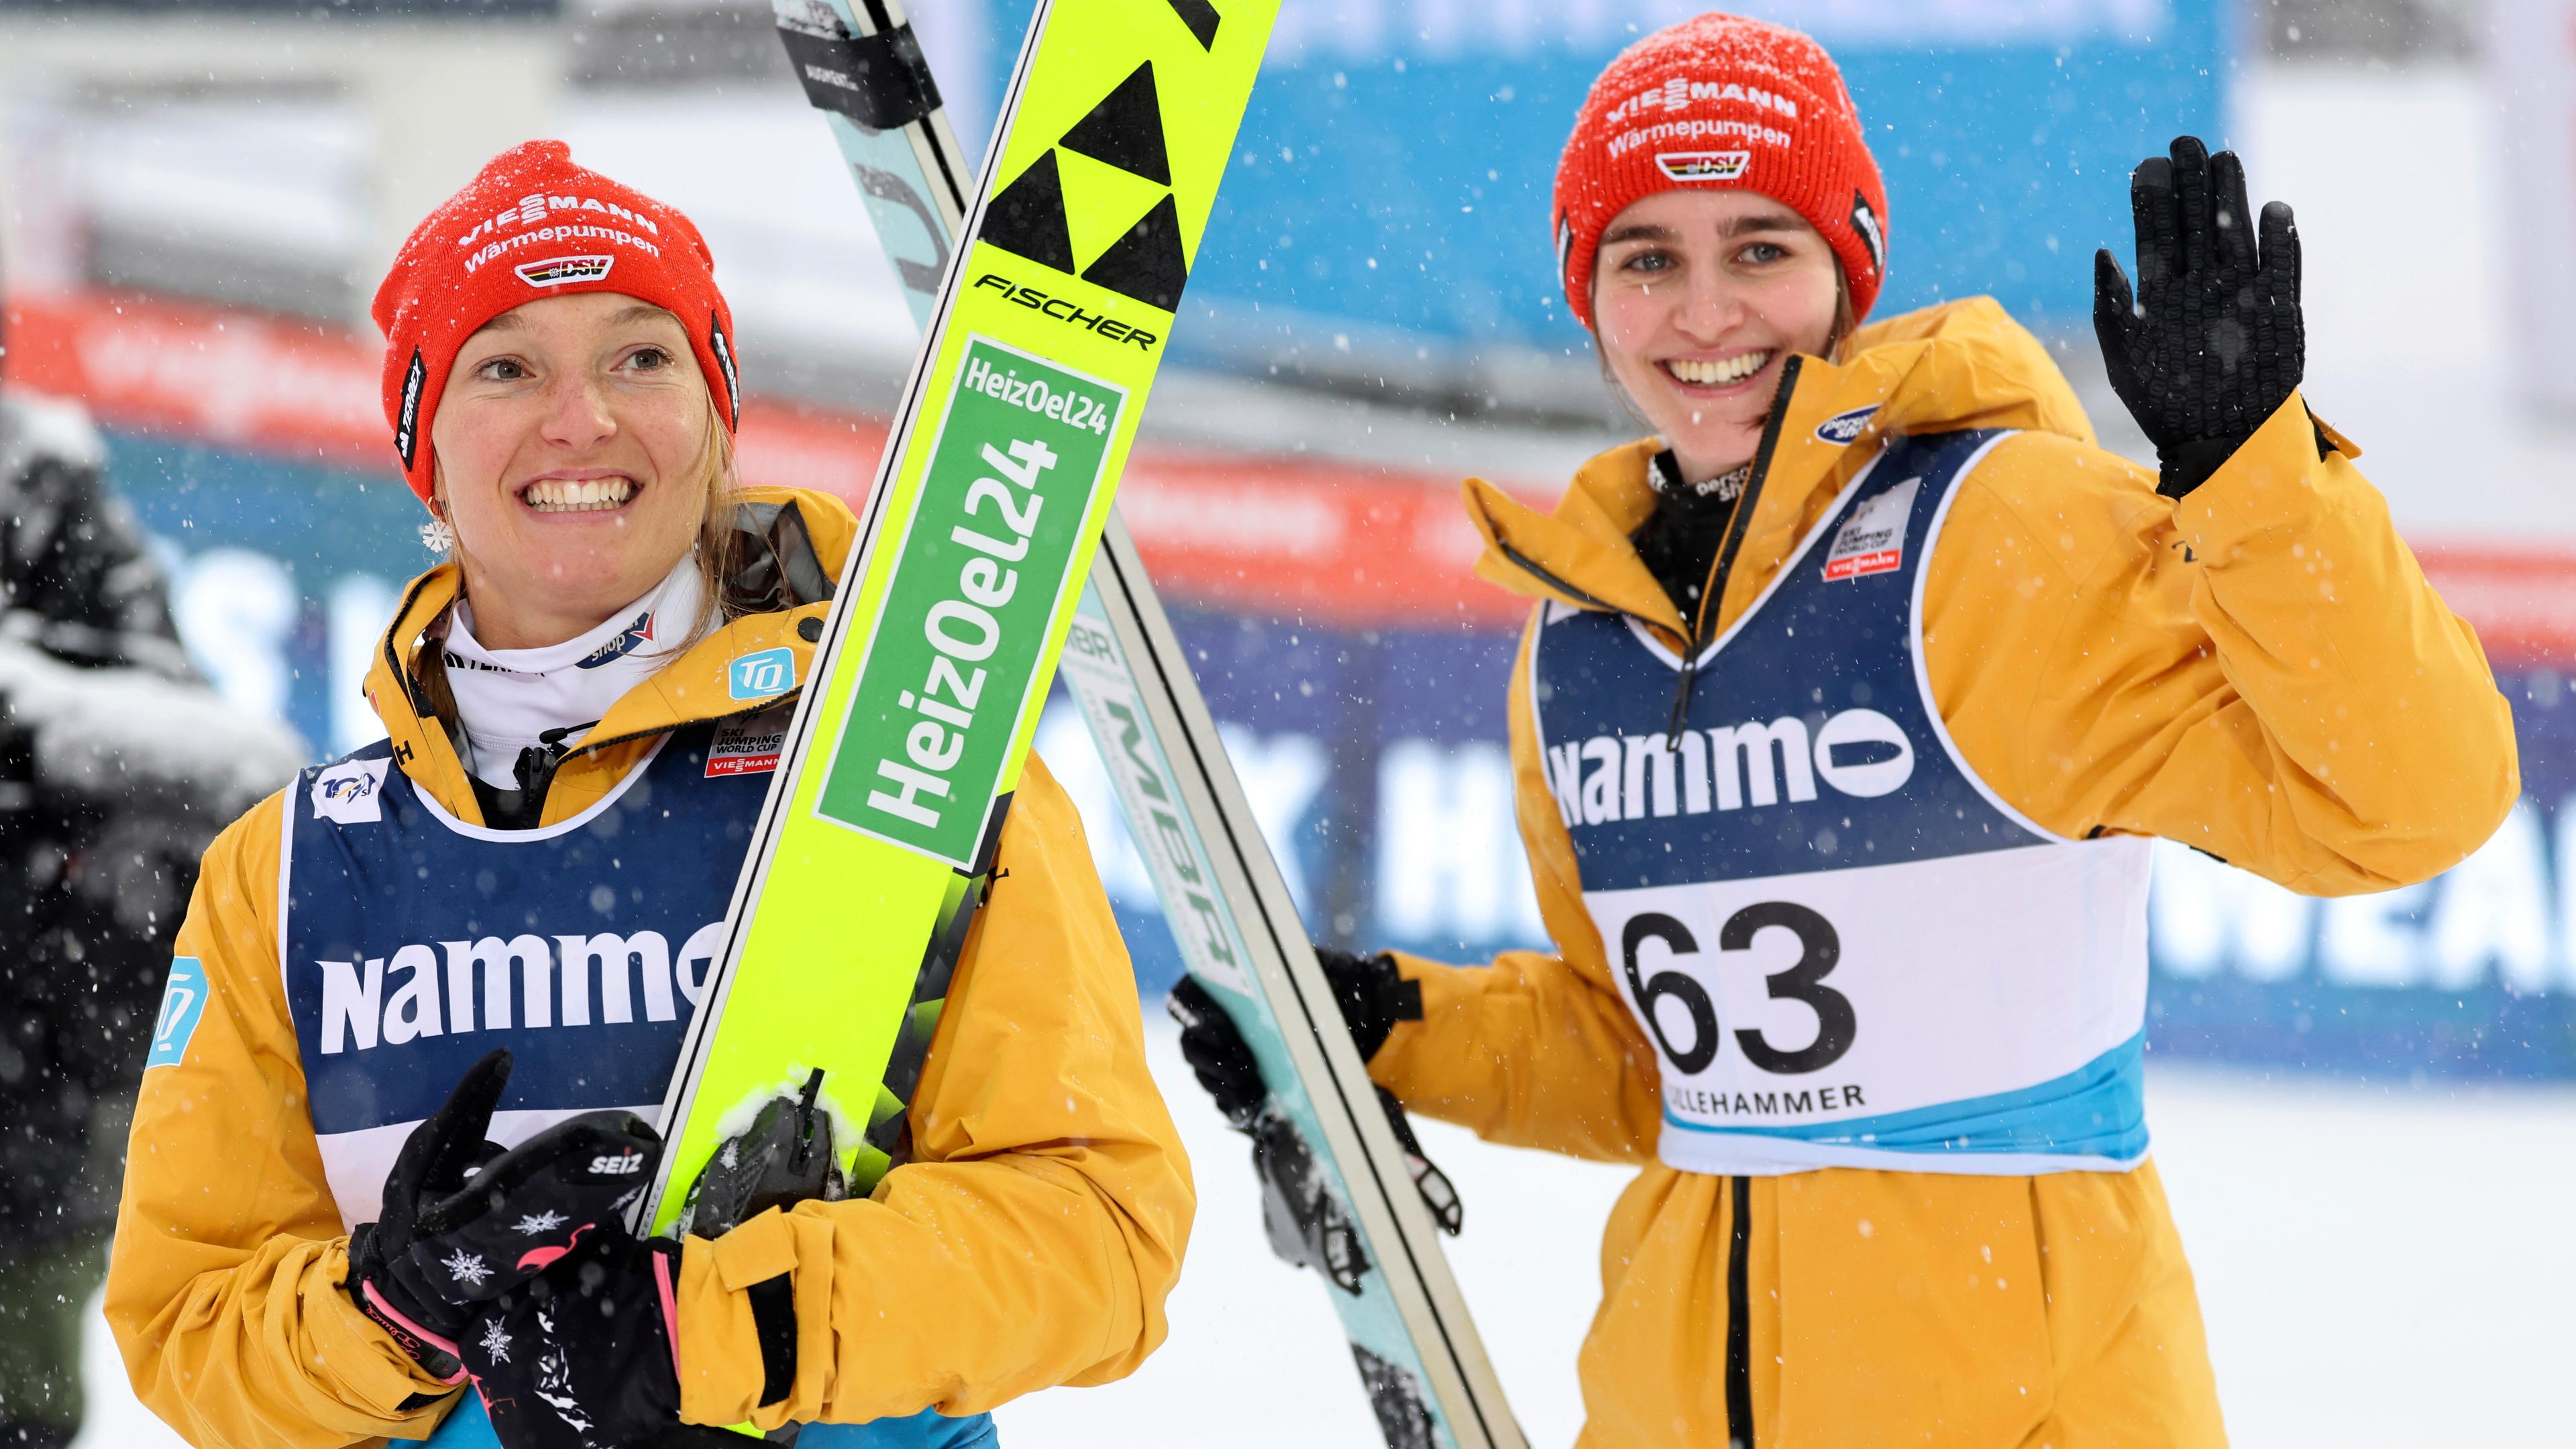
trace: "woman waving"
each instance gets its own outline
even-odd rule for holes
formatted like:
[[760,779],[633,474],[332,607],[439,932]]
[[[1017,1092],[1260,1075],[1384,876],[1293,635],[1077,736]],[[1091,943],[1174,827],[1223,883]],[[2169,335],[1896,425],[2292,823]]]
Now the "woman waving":
[[[1859,119],[1832,60],[1798,32],[1712,13],[1646,38],[1613,62],[1587,98],[1557,174],[1554,237],[1565,290],[1613,381],[1656,435],[1592,459],[1549,515],[1471,481],[1466,503],[1487,544],[1478,574],[1534,600],[1509,692],[1519,820],[1554,948],[1467,969],[1391,954],[1329,965],[1374,1077],[1410,1107],[1512,1143],[1646,1165],[1608,1224],[1602,1303],[1581,1359],[1590,1446],[2217,1445],[2224,1437],[2192,1281],[2152,1162],[2142,1104],[2149,838],[2172,838],[2314,895],[2380,890],[2435,875],[2486,838],[2518,790],[2510,718],[2472,634],[2432,593],[2346,443],[2303,400],[2296,236],[2286,207],[2249,212],[2240,167],[2186,139],[2136,173],[2139,291],[2104,257],[2100,329],[2114,384],[2160,452],[2156,473],[2104,451],[2046,351],[1988,298],[1962,300],[1864,326],[1892,260],[1887,204]],[[1223,1019],[1185,1009],[1188,1047],[1213,1087],[1242,1081]]]

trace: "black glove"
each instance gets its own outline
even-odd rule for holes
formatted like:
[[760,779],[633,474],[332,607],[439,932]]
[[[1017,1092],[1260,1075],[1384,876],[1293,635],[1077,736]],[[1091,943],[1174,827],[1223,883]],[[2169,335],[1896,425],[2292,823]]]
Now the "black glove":
[[817,1105],[825,1073],[816,1068],[798,1098],[776,1096],[762,1106],[749,1130],[721,1143],[687,1194],[676,1231],[715,1238],[772,1206],[785,1210],[804,1200],[840,1201],[846,1194],[832,1117]]
[[[1185,975],[1172,991],[1166,1007],[1183,1028],[1182,1049],[1200,1081],[1232,1125],[1246,1130],[1268,1096],[1256,1061],[1231,1020],[1197,982]],[[1398,1021],[1422,1019],[1420,984],[1402,979],[1391,957],[1381,954],[1365,958],[1319,945],[1315,950],[1364,1064],[1382,1045]]]
[[[1367,1263],[1342,1205],[1334,1201],[1305,1144],[1264,1083],[1259,1063],[1230,1016],[1196,980],[1185,975],[1171,991],[1166,1008],[1181,1025],[1183,1055],[1230,1124],[1253,1139],[1255,1169],[1264,1185],[1264,1223],[1277,1256],[1293,1264],[1315,1267],[1348,1291],[1357,1292]],[[1333,987],[1338,1006],[1364,1061],[1382,1046],[1396,1021],[1421,1019],[1420,985],[1401,978],[1390,956],[1361,957],[1319,945],[1317,955]],[[1451,1183],[1423,1152],[1395,1095],[1378,1087],[1377,1096],[1403,1151],[1418,1192],[1443,1230],[1454,1236],[1462,1227],[1462,1205]]]
[[1421,1021],[1423,1014],[1420,984],[1402,978],[1392,956],[1382,953],[1362,957],[1321,945],[1315,949],[1364,1064],[1375,1056],[1399,1021]]
[[2169,157],[2143,160],[2130,179],[2139,277],[2136,297],[2109,249],[2097,251],[2095,325],[2111,385],[2159,452],[2161,494],[2180,499],[2206,479],[2288,399],[2304,375],[2304,336],[2300,300],[2300,249],[2291,207],[2276,201],[2263,206],[2257,228],[2250,215],[2242,164],[2232,151],[2210,156],[2200,140],[2185,135],[2172,141]]
[[409,1135],[385,1181],[378,1219],[355,1228],[348,1247],[349,1271],[343,1284],[361,1311],[388,1330],[423,1371],[449,1384],[461,1383],[466,1372],[456,1353],[456,1338],[471,1318],[471,1311],[419,1285],[410,1253],[421,1244],[417,1221],[423,1207],[461,1190],[470,1171],[499,1154],[484,1136],[511,1071],[510,1053],[494,1050],[470,1066],[441,1107]]
[[507,1449],[610,1449],[614,1446],[748,1443],[724,1430],[682,1427],[672,1311],[681,1249],[672,1239],[635,1240],[618,1223],[586,1239],[540,1275],[497,1297],[462,1339],[459,1351],[471,1369],[498,1441]]
[[481,1306],[533,1278],[588,1237],[624,1232],[623,1215],[649,1184],[661,1145],[658,1134],[637,1115],[621,1111],[591,1112],[557,1123],[505,1153],[482,1138],[512,1069],[509,1052],[497,1049],[471,1067],[440,1111],[414,1132],[388,1178],[380,1218],[352,1235],[350,1287],[361,1308],[396,1335],[427,1371],[453,1382],[457,1374],[455,1339]]

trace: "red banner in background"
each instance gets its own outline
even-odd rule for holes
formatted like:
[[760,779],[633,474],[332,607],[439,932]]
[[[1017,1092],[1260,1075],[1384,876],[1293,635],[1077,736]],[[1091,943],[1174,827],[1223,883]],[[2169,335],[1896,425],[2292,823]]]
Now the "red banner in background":
[[390,467],[392,447],[379,378],[381,344],[323,324],[151,298],[78,294],[7,299],[5,376],[15,385],[80,400],[106,425],[170,433],[221,447],[240,447],[344,466]]
[[2492,545],[2438,542],[2417,545],[2415,550],[2427,576],[2450,608],[2474,626],[2492,666],[2576,665],[2576,550],[2563,545]]
[[[1139,446],[1121,486],[1120,508],[1158,582],[1175,601],[1253,608],[1341,624],[1514,623],[1526,605],[1471,577],[1478,541],[1460,509],[1454,478],[1361,465],[1164,448]],[[9,298],[2,369],[15,385],[84,401],[105,424],[343,467],[391,470],[390,426],[382,414],[381,343],[348,329],[164,299],[84,293]],[[813,488],[859,502],[874,479],[888,424],[883,418],[753,398],[745,406],[736,449],[746,482]]]
[[[1144,445],[1137,448],[1120,491],[1120,509],[1161,589],[1175,601],[1255,610],[1347,626],[1510,628],[1526,613],[1526,602],[1471,577],[1480,544],[1460,505],[1455,478],[1353,463]],[[9,298],[0,370],[16,385],[83,400],[104,423],[339,466],[391,471],[390,427],[383,416],[379,342],[344,328],[160,299],[86,294]],[[2428,543],[2417,549],[2428,574],[2453,608],[2473,623],[2496,663],[2576,662],[2576,549],[2560,546]],[[874,478],[887,427],[885,419],[754,398],[745,406],[737,449],[745,481],[813,488],[859,502]]]

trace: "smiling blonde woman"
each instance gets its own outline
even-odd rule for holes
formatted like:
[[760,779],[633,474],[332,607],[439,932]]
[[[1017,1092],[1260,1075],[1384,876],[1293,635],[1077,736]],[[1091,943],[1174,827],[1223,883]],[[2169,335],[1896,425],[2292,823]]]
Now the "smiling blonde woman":
[[[2430,590],[2344,440],[2302,401],[2296,234],[2285,206],[2250,214],[2236,160],[2183,139],[2134,178],[2141,290],[2103,257],[2099,327],[2113,383],[2160,451],[2156,473],[2104,451],[2044,348],[1987,298],[1961,300],[1864,326],[1889,265],[1888,205],[1857,114],[1831,59],[1794,30],[1712,13],[1641,40],[1602,74],[1580,113],[1557,175],[1555,237],[1567,299],[1652,436],[1591,460],[1549,516],[1471,481],[1466,503],[1487,544],[1478,574],[1535,600],[1510,689],[1519,818],[1554,952],[1514,952],[1483,968],[1326,955],[1372,1076],[1408,1106],[1505,1142],[1644,1166],[1608,1225],[1601,1306],[1581,1358],[1589,1446],[2215,1446],[2224,1436],[2193,1283],[2152,1162],[2142,1107],[2148,838],[2173,838],[2313,895],[2382,890],[2440,872],[2488,836],[2518,792],[2511,722],[2473,635]],[[1222,1017],[1179,996],[1192,1063],[1222,1098],[1259,1084]]]
[[954,1449],[994,1442],[988,1408],[1037,1387],[1119,1378],[1156,1346],[1194,1205],[1184,1157],[1144,1064],[1133,978],[1071,805],[1033,755],[1000,836],[996,887],[968,937],[909,1120],[912,1155],[862,1200],[792,1202],[712,1238],[636,1243],[620,1218],[659,1144],[653,1125],[840,569],[857,542],[851,513],[823,494],[737,486],[731,456],[738,402],[730,317],[698,232],[680,213],[573,164],[561,143],[534,142],[501,156],[412,235],[377,298],[397,456],[454,557],[408,587],[366,686],[390,738],[306,775],[235,823],[211,849],[177,946],[189,1000],[143,1078],[106,1307],[138,1394],[196,1446],[335,1446],[427,1436],[437,1445],[743,1444],[709,1425],[802,1423],[804,1444]]

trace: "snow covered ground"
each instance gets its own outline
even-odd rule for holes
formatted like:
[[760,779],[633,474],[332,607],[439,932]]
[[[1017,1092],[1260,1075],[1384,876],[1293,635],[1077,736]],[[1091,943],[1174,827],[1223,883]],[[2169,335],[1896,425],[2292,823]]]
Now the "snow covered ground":
[[[2567,1360],[2576,1349],[2576,1089],[2465,1092],[2290,1081],[2202,1069],[2156,1069],[2148,1081],[2160,1160],[2198,1275],[2231,1434],[2239,1446],[2543,1445],[2569,1443],[2576,1406]],[[1244,1143],[1225,1129],[1180,1062],[1176,1034],[1157,1014],[1149,1019],[1152,1059],[1192,1153],[1202,1203],[1166,1346],[1129,1380],[1097,1389],[1049,1391],[1008,1407],[999,1416],[1011,1449],[1372,1445],[1379,1442],[1321,1290],[1268,1256]],[[1627,1171],[1482,1144],[1459,1130],[1424,1122],[1424,1142],[1462,1191],[1469,1227],[1450,1252],[1521,1422],[1541,1449],[1570,1445],[1581,1421],[1572,1361],[1597,1299],[1597,1235]],[[92,1321],[91,1422],[80,1449],[174,1449],[179,1442],[126,1393],[102,1324]]]

